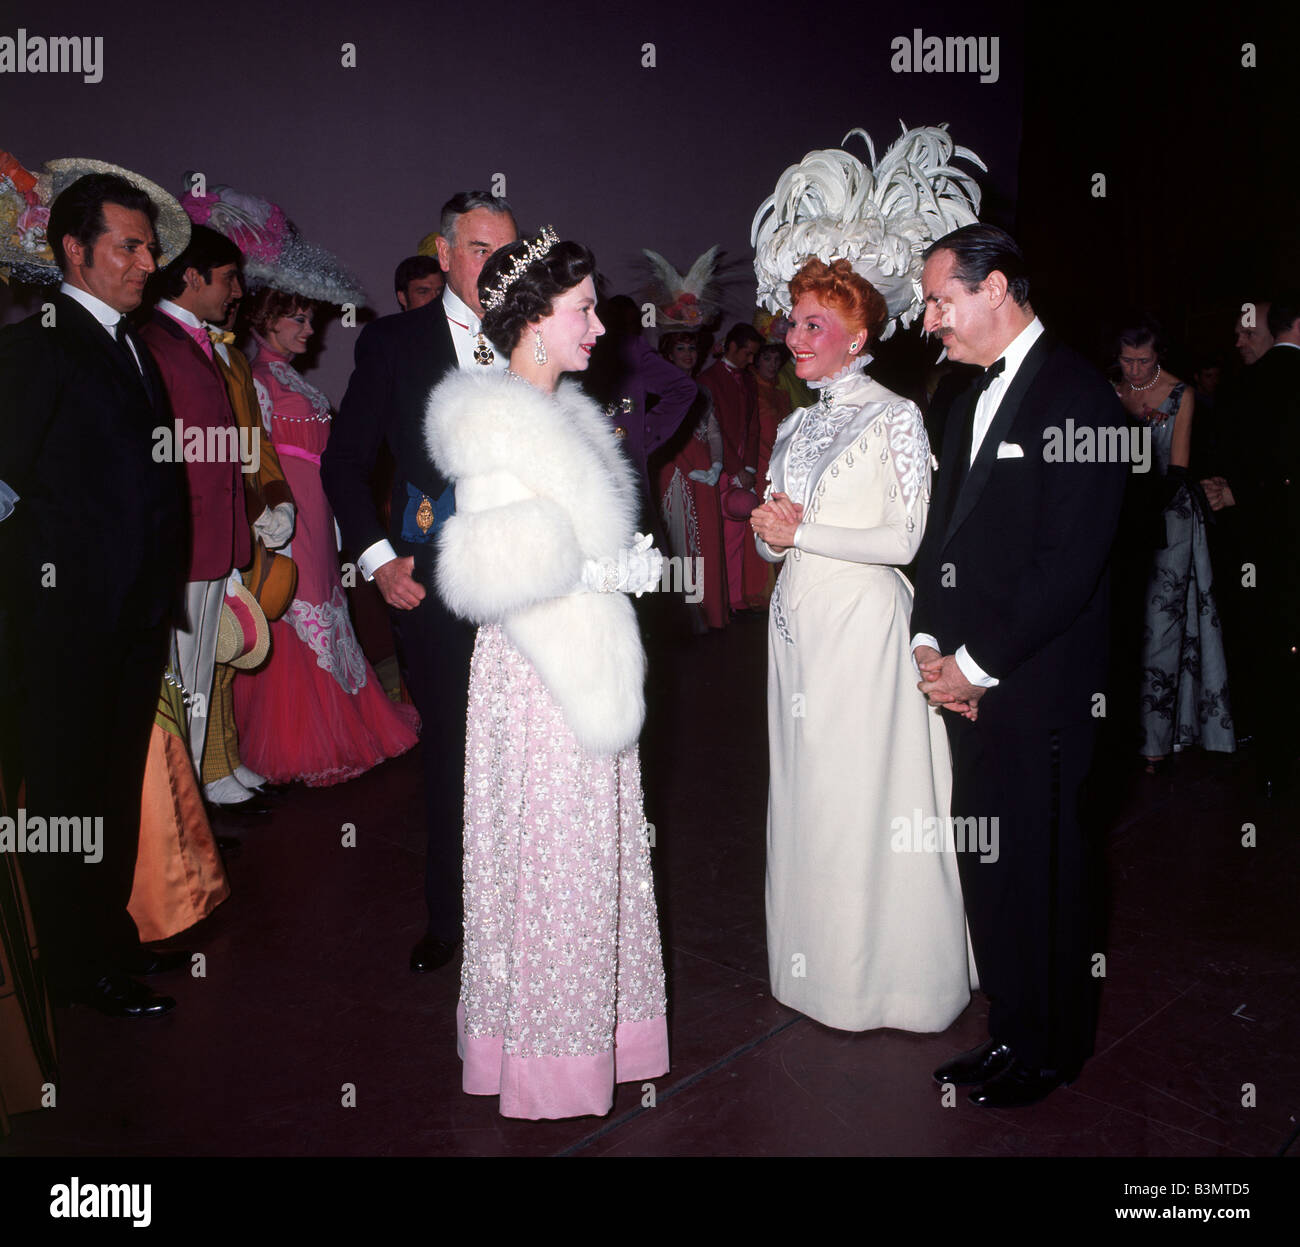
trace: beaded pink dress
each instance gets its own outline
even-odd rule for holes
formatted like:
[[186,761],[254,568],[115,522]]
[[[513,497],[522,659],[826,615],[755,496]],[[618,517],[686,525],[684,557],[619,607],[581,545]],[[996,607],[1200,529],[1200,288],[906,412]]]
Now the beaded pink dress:
[[352,626],[339,569],[334,519],[320,480],[320,456],[328,441],[332,418],[329,401],[260,336],[254,335],[255,351],[249,353],[264,425],[268,425],[296,505],[296,522],[290,552],[298,568],[296,596],[280,620],[271,621],[271,653],[266,665],[251,675],[239,675],[233,686],[242,761],[274,783],[301,781],[312,787],[342,783],[415,746],[420,721],[414,707],[391,703],[363,654]]

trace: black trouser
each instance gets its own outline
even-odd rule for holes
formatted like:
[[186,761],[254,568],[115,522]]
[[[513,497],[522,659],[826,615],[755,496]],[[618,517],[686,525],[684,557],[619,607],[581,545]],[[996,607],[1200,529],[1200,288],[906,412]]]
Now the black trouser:
[[425,892],[428,911],[428,934],[448,941],[461,938],[464,780],[464,765],[469,667],[476,631],[474,626],[451,615],[437,597],[431,576],[418,576],[428,589],[425,599],[413,611],[391,610],[401,673],[422,719],[420,748],[423,762],[426,832]]
[[168,630],[163,624],[103,633],[89,606],[84,617],[74,621],[33,616],[22,627],[19,646],[21,758],[27,788],[24,807],[29,818],[77,817],[85,824],[102,817],[101,860],[88,861],[78,852],[27,852],[21,860],[51,991],[58,997],[75,993],[105,974],[121,972],[140,940],[127,908],[133,885],[139,838],[141,795],[148,747],[167,654]]
[[1091,1055],[1095,1029],[1098,980],[1093,977],[1094,955],[1102,951],[1097,899],[1096,843],[1084,827],[1079,798],[1093,758],[1095,734],[1088,726],[1060,729],[1032,714],[1021,716],[1011,706],[999,707],[994,692],[982,701],[978,722],[947,715],[954,767],[953,817],[997,818],[996,861],[973,844],[957,857],[980,986],[990,999],[989,1033],[1027,1064],[1045,1070],[1072,1071]]

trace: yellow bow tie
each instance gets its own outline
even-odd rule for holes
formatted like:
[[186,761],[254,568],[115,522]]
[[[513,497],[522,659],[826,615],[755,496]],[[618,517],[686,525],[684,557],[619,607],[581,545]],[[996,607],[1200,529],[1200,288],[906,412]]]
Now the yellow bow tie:
[[232,345],[235,340],[235,333],[228,331],[223,331],[215,329],[208,329],[208,335],[211,342],[214,344]]

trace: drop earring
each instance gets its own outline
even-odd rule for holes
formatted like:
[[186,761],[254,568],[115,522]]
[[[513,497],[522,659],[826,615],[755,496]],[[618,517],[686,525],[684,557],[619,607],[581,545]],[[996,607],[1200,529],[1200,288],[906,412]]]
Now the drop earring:
[[542,366],[546,363],[548,358],[545,346],[540,330],[534,329],[535,341],[534,357],[537,364]]

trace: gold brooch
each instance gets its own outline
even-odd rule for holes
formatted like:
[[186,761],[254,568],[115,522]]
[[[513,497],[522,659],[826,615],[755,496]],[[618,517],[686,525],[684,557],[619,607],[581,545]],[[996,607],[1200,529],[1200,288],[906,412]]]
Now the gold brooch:
[[416,523],[422,532],[427,533],[434,523],[434,510],[430,499],[423,495],[416,514]]

